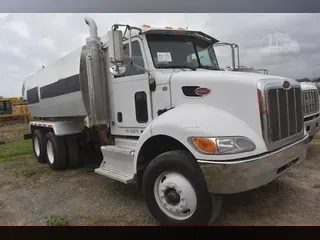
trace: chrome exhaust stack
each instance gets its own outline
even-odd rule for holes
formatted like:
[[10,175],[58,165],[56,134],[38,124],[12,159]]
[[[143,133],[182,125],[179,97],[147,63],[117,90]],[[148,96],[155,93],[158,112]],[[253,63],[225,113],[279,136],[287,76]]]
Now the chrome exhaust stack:
[[[105,134],[108,127],[108,115],[107,98],[108,100],[107,91],[107,86],[105,58],[105,53],[102,48],[101,38],[98,35],[97,26],[94,20],[88,17],[85,17],[85,23],[89,26],[90,32],[90,37],[86,39],[87,54],[86,59],[86,63],[88,79],[89,100],[90,102],[89,107],[91,109],[87,109],[89,126],[94,126],[98,127],[99,131],[99,135],[103,136],[100,143],[105,144],[107,140]],[[100,129],[102,130],[102,134],[100,134]]]

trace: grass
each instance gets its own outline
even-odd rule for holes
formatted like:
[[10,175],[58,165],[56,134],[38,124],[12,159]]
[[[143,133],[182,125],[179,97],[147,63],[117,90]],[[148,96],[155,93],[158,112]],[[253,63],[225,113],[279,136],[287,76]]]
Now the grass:
[[68,225],[68,221],[67,221],[64,219],[59,217],[53,216],[51,216],[47,221],[47,225],[50,226],[63,226]]
[[32,141],[30,140],[19,140],[21,141],[10,142],[0,145],[0,163],[13,161],[24,156],[28,156],[32,155],[33,152],[32,147]]

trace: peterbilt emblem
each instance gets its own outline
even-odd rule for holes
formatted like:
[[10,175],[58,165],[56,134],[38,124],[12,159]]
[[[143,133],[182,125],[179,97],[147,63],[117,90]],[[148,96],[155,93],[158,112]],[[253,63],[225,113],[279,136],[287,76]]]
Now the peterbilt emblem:
[[199,96],[204,96],[210,94],[211,90],[212,89],[206,88],[201,88],[203,87],[195,89],[195,94]]
[[291,85],[289,81],[286,80],[282,82],[282,86],[284,90],[289,90],[291,87]]

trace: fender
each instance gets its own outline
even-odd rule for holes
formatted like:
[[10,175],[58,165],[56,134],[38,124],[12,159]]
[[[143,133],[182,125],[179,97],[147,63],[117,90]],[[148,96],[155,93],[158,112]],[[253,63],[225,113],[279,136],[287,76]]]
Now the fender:
[[[250,124],[245,122],[237,117],[226,111],[212,106],[197,104],[182,104],[162,114],[151,122],[149,126],[145,130],[139,139],[136,150],[134,164],[136,164],[139,151],[145,142],[151,137],[159,135],[163,135],[171,137],[177,140],[181,143],[194,155],[196,159],[207,160],[229,160],[242,158],[260,154],[268,151],[262,136],[261,129],[253,129]],[[256,144],[256,149],[251,152],[228,155],[205,155],[198,152],[192,147],[188,141],[188,138],[193,136],[196,137],[235,136],[243,136],[252,140]]]

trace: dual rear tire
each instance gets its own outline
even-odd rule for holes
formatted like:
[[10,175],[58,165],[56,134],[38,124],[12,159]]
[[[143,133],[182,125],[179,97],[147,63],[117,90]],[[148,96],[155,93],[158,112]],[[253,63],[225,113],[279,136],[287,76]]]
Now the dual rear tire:
[[78,142],[74,139],[70,137],[65,138],[57,136],[52,132],[46,132],[42,129],[36,129],[33,133],[32,137],[34,153],[39,163],[48,163],[49,167],[54,170],[64,170],[68,168],[72,168],[76,167],[79,162],[79,154],[80,148]]

